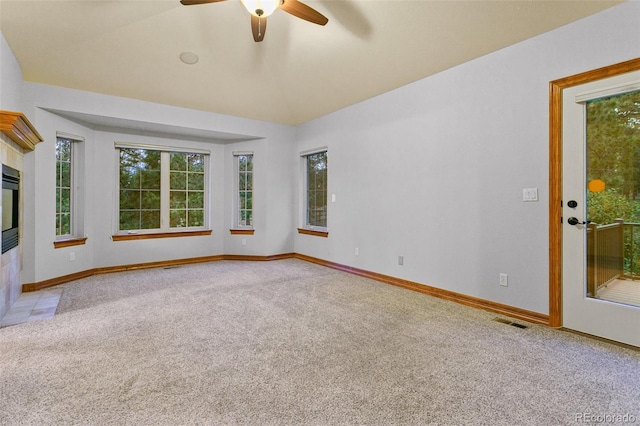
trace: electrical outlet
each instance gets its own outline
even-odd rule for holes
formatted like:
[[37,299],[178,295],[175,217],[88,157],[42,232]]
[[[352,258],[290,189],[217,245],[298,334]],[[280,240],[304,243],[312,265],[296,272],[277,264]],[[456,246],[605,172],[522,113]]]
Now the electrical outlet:
[[359,248],[355,248],[355,251],[354,252],[357,257],[359,254]]
[[402,266],[404,262],[404,260],[403,256],[398,256],[398,265]]
[[75,252],[70,252],[69,255],[69,261],[75,261]]
[[508,287],[508,274],[502,273],[500,273],[499,276],[499,285],[504,287]]
[[242,239],[241,241],[241,245],[244,246],[246,246],[247,241],[245,240],[247,239]]

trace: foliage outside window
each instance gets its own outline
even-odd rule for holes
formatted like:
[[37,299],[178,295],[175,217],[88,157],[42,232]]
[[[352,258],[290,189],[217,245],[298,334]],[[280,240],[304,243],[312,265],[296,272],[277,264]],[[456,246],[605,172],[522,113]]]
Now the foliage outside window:
[[236,226],[239,228],[249,228],[253,227],[253,155],[251,154],[235,155],[236,162],[237,178],[237,201]]
[[120,148],[119,213],[119,231],[155,230],[160,232],[181,228],[201,228],[205,226],[205,208],[206,154],[198,153],[168,152],[150,149]]
[[620,219],[624,220],[623,266],[625,276],[640,277],[640,233],[638,229],[640,222],[640,90],[587,101],[586,108],[587,166],[587,182],[599,181],[603,185],[596,191],[587,189],[587,217],[590,222],[600,225],[609,225]]
[[73,201],[72,192],[73,187],[72,180],[73,176],[72,157],[72,139],[58,137],[56,141],[56,237],[72,236],[72,221]]
[[328,174],[327,151],[323,151],[304,156],[306,157],[306,225],[310,227],[327,228],[327,180]]
[[613,223],[616,218],[623,218],[627,222],[640,222],[640,91],[636,91],[599,99],[587,102],[587,129],[588,151],[587,155],[588,167],[587,182],[597,179],[606,183],[603,192],[588,192],[588,220],[601,224]]
[[170,228],[191,227],[204,227],[205,178],[204,154],[170,153]]

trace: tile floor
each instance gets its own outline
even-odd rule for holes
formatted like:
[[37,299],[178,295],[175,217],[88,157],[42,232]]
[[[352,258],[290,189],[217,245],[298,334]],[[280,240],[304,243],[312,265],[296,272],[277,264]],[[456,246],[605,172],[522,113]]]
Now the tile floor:
[[26,322],[30,322],[50,318],[54,316],[63,290],[62,288],[47,289],[33,292],[22,293],[18,299],[0,321],[0,328],[18,324]]

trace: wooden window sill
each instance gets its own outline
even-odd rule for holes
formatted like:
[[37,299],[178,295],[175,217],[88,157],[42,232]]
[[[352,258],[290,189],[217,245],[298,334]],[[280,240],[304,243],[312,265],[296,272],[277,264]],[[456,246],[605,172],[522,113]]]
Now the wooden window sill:
[[254,229],[230,229],[230,233],[233,235],[254,235]]
[[54,241],[54,248],[56,249],[60,248],[80,245],[84,245],[88,237],[83,237],[79,238],[69,238],[67,239]]
[[112,235],[112,240],[115,241],[140,240],[145,239],[168,238],[179,237],[204,236],[212,235],[212,230],[197,230],[195,231],[183,231],[171,232],[151,233],[129,234],[122,234]]
[[323,237],[328,237],[329,233],[328,231],[321,231],[313,230],[302,228],[298,228],[298,233],[301,234],[316,236]]

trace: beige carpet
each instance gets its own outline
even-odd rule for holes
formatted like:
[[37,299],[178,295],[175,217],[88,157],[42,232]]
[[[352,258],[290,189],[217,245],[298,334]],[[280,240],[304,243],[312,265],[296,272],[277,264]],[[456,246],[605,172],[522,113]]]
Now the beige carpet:
[[266,262],[222,262],[96,276],[66,284],[55,318],[0,329],[0,425],[90,424],[109,425],[249,424],[254,425],[348,425],[432,424],[551,425],[576,424],[577,416],[632,416],[640,424],[640,352],[540,326],[521,329],[492,320],[496,315],[297,260]]

